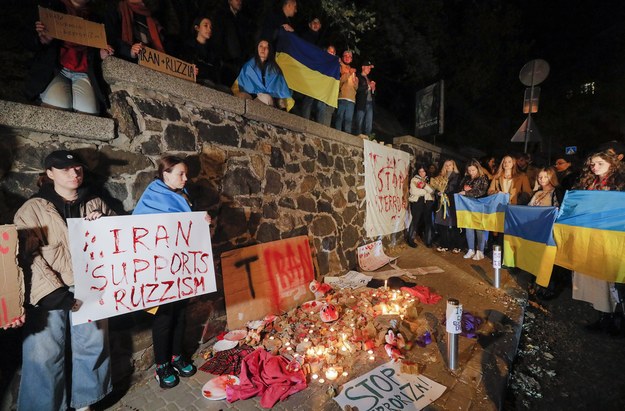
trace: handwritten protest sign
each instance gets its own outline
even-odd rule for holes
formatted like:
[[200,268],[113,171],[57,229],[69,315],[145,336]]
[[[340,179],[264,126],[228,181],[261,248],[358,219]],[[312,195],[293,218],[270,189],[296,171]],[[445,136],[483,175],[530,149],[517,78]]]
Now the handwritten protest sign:
[[407,185],[410,157],[408,153],[365,140],[364,144],[366,213],[365,226],[368,237],[391,234],[403,230],[407,204]]
[[75,297],[83,303],[81,308],[71,316],[73,324],[78,324],[114,316],[216,291],[216,285],[209,226],[205,219],[206,212],[190,212],[110,217],[104,217],[94,221],[75,218],[68,220],[70,248],[76,288]]
[[39,6],[39,20],[46,26],[47,34],[54,38],[67,41],[78,44],[101,49],[107,48],[107,43],[105,29],[103,24],[92,22],[79,17],[61,13]]
[[23,277],[17,262],[17,247],[18,241],[16,227],[13,225],[1,225],[0,230],[0,327],[11,323],[24,314],[23,307],[24,290]]
[[385,254],[381,240],[377,240],[377,241],[358,247],[358,262],[363,271],[374,271],[383,266],[397,259],[397,258],[390,257]]
[[372,371],[357,378],[345,384],[342,392],[333,399],[345,410],[347,406],[359,410],[418,410],[422,409],[440,397],[445,391],[446,387],[421,375],[408,374],[400,372],[400,364],[396,362],[391,362],[378,367]]
[[241,327],[248,321],[262,318],[268,314],[280,314],[297,306],[313,297],[307,285],[315,278],[308,237],[300,236],[291,238],[224,252],[221,257],[228,327],[234,329]]
[[139,65],[170,75],[187,80],[195,82],[196,81],[195,72],[195,66],[184,61],[168,55],[159,51],[148,47],[144,47],[138,58]]

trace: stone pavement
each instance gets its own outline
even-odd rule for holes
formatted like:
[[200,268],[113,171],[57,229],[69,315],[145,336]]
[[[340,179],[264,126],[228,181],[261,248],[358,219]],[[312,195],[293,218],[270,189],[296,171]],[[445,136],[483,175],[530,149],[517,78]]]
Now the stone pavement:
[[[491,410],[500,409],[504,398],[511,363],[515,355],[519,339],[527,297],[524,286],[505,269],[501,270],[501,289],[495,289],[492,285],[493,271],[490,258],[480,261],[464,260],[461,254],[439,253],[420,244],[416,250],[402,245],[386,251],[388,255],[398,256],[397,265],[403,269],[431,266],[441,267],[445,272],[418,276],[413,282],[426,286],[444,297],[437,305],[425,305],[423,314],[438,333],[438,339],[424,348],[414,347],[405,357],[425,366],[423,375],[447,387],[445,393],[426,409],[441,410]],[[214,410],[231,409],[244,411],[262,409],[258,397],[230,404],[226,401],[212,401],[204,398],[201,393],[202,385],[214,376],[198,370],[195,376],[182,380],[179,386],[166,390],[160,388],[150,372],[133,384],[121,398],[105,408],[112,410],[170,410]],[[458,368],[453,372],[448,369],[446,363],[446,334],[444,326],[440,323],[445,313],[447,298],[457,298],[464,309],[486,320],[477,339],[459,338]],[[275,410],[340,410],[339,406],[328,393],[329,384],[310,381],[308,388],[277,404]],[[349,377],[339,377],[334,385],[340,392],[341,384],[386,362],[387,358],[382,347],[376,350],[376,361],[355,358]],[[199,367],[205,361],[196,354],[194,363]],[[198,353],[209,348],[209,344],[198,348]],[[388,265],[379,271],[389,270]]]

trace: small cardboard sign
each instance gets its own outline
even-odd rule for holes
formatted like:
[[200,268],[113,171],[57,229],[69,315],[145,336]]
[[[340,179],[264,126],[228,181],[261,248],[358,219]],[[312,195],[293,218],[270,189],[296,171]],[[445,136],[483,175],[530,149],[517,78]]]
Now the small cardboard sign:
[[82,302],[81,308],[72,314],[72,324],[80,324],[148,308],[217,291],[210,237],[210,231],[205,212],[186,212],[142,215],[104,217],[93,221],[78,218],[67,219],[73,270],[76,288],[74,297]]
[[228,328],[236,329],[245,325],[248,321],[260,319],[269,314],[280,314],[298,306],[302,303],[314,298],[308,287],[314,277],[314,273],[308,236],[300,236],[292,238],[266,243],[229,251],[221,255]]
[[387,264],[397,259],[396,257],[390,257],[385,254],[381,240],[377,240],[377,241],[358,247],[358,262],[363,271],[374,271]]
[[421,375],[402,373],[400,362],[389,362],[378,367],[370,372],[344,384],[343,389],[334,399],[343,410],[349,409],[356,410],[421,410],[441,396],[445,392],[446,387]]
[[139,65],[170,75],[190,81],[194,82],[196,81],[195,72],[195,65],[191,64],[179,59],[166,54],[157,50],[148,47],[144,47],[138,58]]
[[13,225],[0,225],[0,292],[0,327],[8,325],[23,315],[24,291],[23,275],[17,262],[17,254],[18,240],[16,227]]
[[102,49],[108,48],[104,25],[86,20],[82,18],[58,12],[39,6],[39,20],[46,26],[47,34],[54,38],[82,45]]

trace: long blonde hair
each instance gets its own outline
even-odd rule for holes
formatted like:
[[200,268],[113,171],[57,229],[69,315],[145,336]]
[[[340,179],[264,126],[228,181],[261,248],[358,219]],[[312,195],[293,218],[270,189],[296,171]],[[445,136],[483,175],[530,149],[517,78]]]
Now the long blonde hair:
[[513,156],[509,155],[507,155],[502,158],[496,173],[493,178],[495,179],[497,178],[504,177],[505,173],[505,171],[503,167],[504,162],[506,158],[510,158],[512,160],[513,164],[511,171],[511,177],[515,177],[518,173],[516,165],[516,160]]
[[447,178],[449,177],[449,174],[447,173],[446,166],[449,163],[453,164],[453,168],[452,172],[459,174],[459,171],[456,162],[452,159],[448,159],[444,161],[439,174]]

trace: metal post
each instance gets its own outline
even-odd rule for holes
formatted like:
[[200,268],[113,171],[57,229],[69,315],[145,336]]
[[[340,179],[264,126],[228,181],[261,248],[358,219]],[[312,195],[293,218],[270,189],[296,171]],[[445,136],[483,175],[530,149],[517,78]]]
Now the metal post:
[[494,288],[500,288],[500,271],[502,264],[502,255],[501,246],[497,245],[494,245],[493,250],[493,256],[494,280]]
[[449,298],[447,302],[446,319],[446,328],[448,335],[448,342],[447,351],[449,368],[454,371],[457,367],[458,347],[458,336],[462,331],[461,327],[462,311],[462,307],[457,299],[453,299]]
[[528,115],[527,121],[527,125],[525,135],[525,140],[524,153],[527,153],[528,144],[529,136],[531,132],[531,119],[532,107],[534,91],[534,84],[535,64],[536,60],[532,60],[532,67],[530,95]]

